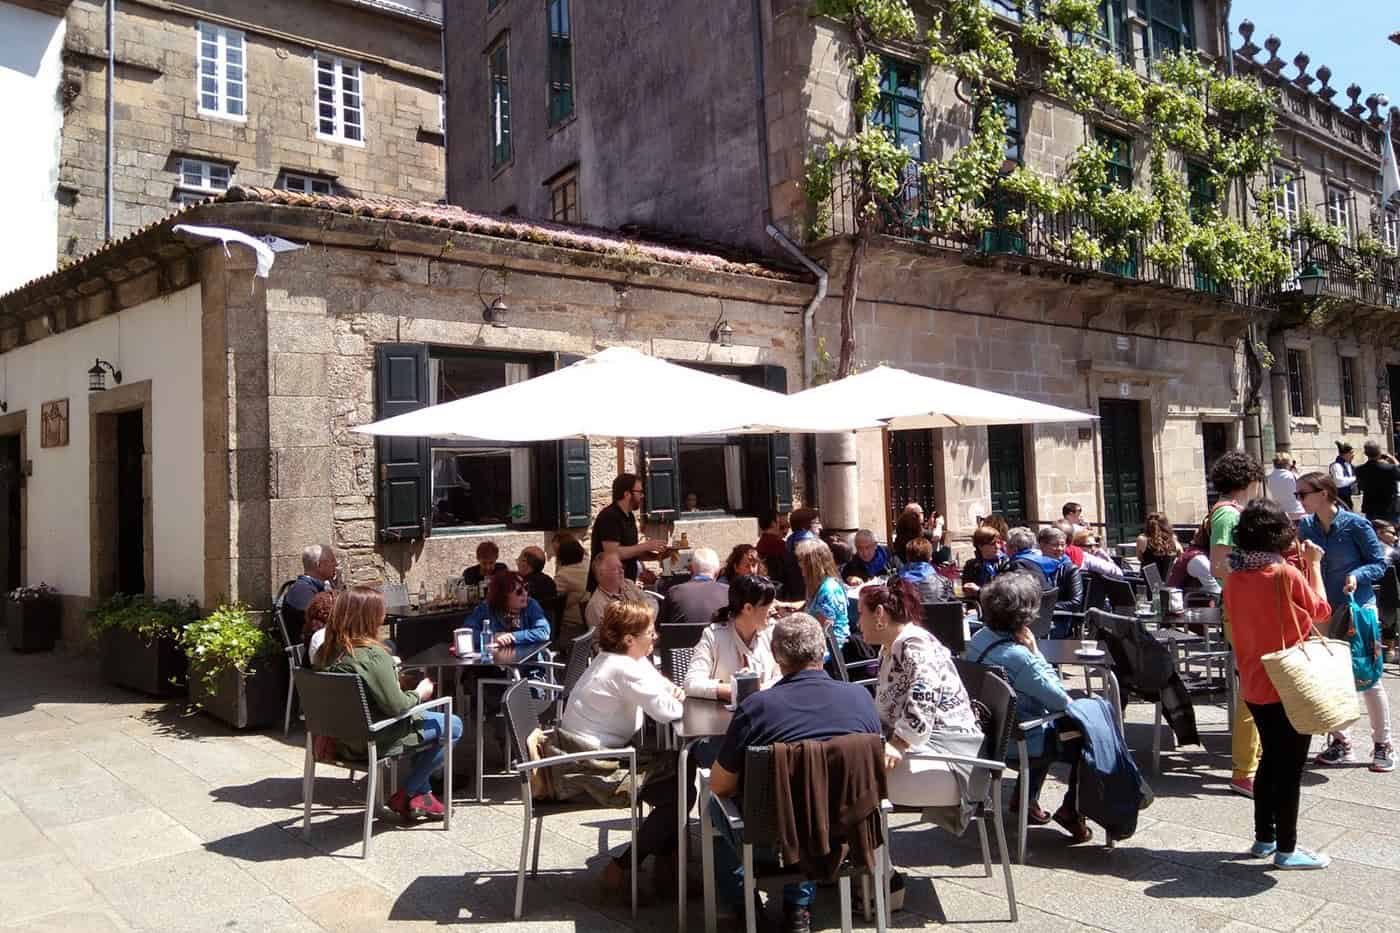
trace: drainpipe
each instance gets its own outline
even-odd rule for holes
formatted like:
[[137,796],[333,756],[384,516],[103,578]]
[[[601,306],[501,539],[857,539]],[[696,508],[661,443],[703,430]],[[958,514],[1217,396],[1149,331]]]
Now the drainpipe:
[[[762,11],[761,0],[752,0],[751,13],[753,18],[754,74],[756,97],[759,173],[763,188],[762,196],[763,216],[765,221],[771,220],[771,180],[768,148],[769,144],[766,110],[766,90]],[[768,229],[771,235],[773,228],[769,224]]]
[[[814,295],[804,308],[802,314],[802,332],[803,388],[810,388],[814,383],[816,354],[814,328],[814,319],[817,308],[826,298],[828,287],[828,274],[825,269],[810,258],[775,226],[770,223],[766,228],[767,232],[783,249],[812,273],[818,279]],[[815,435],[807,434],[803,446],[804,484],[809,493],[809,498],[814,499],[818,486],[816,470],[817,458]]]
[[116,0],[107,0],[106,40],[107,46],[106,90],[106,160],[104,234],[104,241],[110,242],[113,238],[114,218],[114,160],[115,140],[114,117],[114,96]]

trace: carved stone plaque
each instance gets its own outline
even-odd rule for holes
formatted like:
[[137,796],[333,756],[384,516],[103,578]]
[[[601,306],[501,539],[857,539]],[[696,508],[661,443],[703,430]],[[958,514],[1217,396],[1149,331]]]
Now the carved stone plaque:
[[42,402],[41,411],[41,448],[63,447],[69,445],[69,399]]

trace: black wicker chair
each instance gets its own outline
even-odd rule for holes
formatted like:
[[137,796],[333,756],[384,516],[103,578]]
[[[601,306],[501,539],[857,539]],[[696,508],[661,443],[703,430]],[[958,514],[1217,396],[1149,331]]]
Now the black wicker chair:
[[[273,604],[273,612],[291,671],[307,666],[308,660],[305,656],[305,646],[299,641],[294,641],[290,636],[283,613],[283,608],[286,594],[296,580],[288,580],[281,585]],[[294,698],[296,691],[295,677],[289,676],[284,721],[284,735],[289,734]]]

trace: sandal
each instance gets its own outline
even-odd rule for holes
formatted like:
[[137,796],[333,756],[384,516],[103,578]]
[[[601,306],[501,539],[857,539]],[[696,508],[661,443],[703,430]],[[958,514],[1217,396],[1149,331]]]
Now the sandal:
[[1093,833],[1084,817],[1076,812],[1061,807],[1054,813],[1053,820],[1064,829],[1071,837],[1073,844],[1088,843],[1093,837]]

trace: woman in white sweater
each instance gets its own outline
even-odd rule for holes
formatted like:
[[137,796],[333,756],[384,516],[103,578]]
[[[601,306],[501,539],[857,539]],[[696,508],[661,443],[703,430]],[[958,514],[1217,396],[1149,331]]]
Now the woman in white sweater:
[[[555,737],[561,751],[580,751],[628,746],[641,726],[645,715],[666,724],[682,717],[684,693],[654,668],[650,660],[656,636],[653,610],[649,604],[618,601],[608,604],[598,629],[599,651],[573,689]],[[646,775],[638,798],[652,807],[640,828],[636,840],[638,862],[656,854],[653,875],[659,891],[675,891],[678,816],[675,753],[638,753],[638,766]],[[602,877],[605,887],[617,895],[630,890],[629,851],[625,848],[606,863]],[[687,786],[693,784],[693,768],[687,776]],[[628,797],[618,794],[624,806]]]
[[736,673],[750,672],[759,674],[761,690],[776,683],[782,676],[772,654],[769,613],[777,594],[775,584],[765,576],[738,576],[731,579],[728,592],[729,605],[717,613],[713,624],[706,628],[695,648],[686,677],[685,688],[686,695],[732,702],[730,678]]

